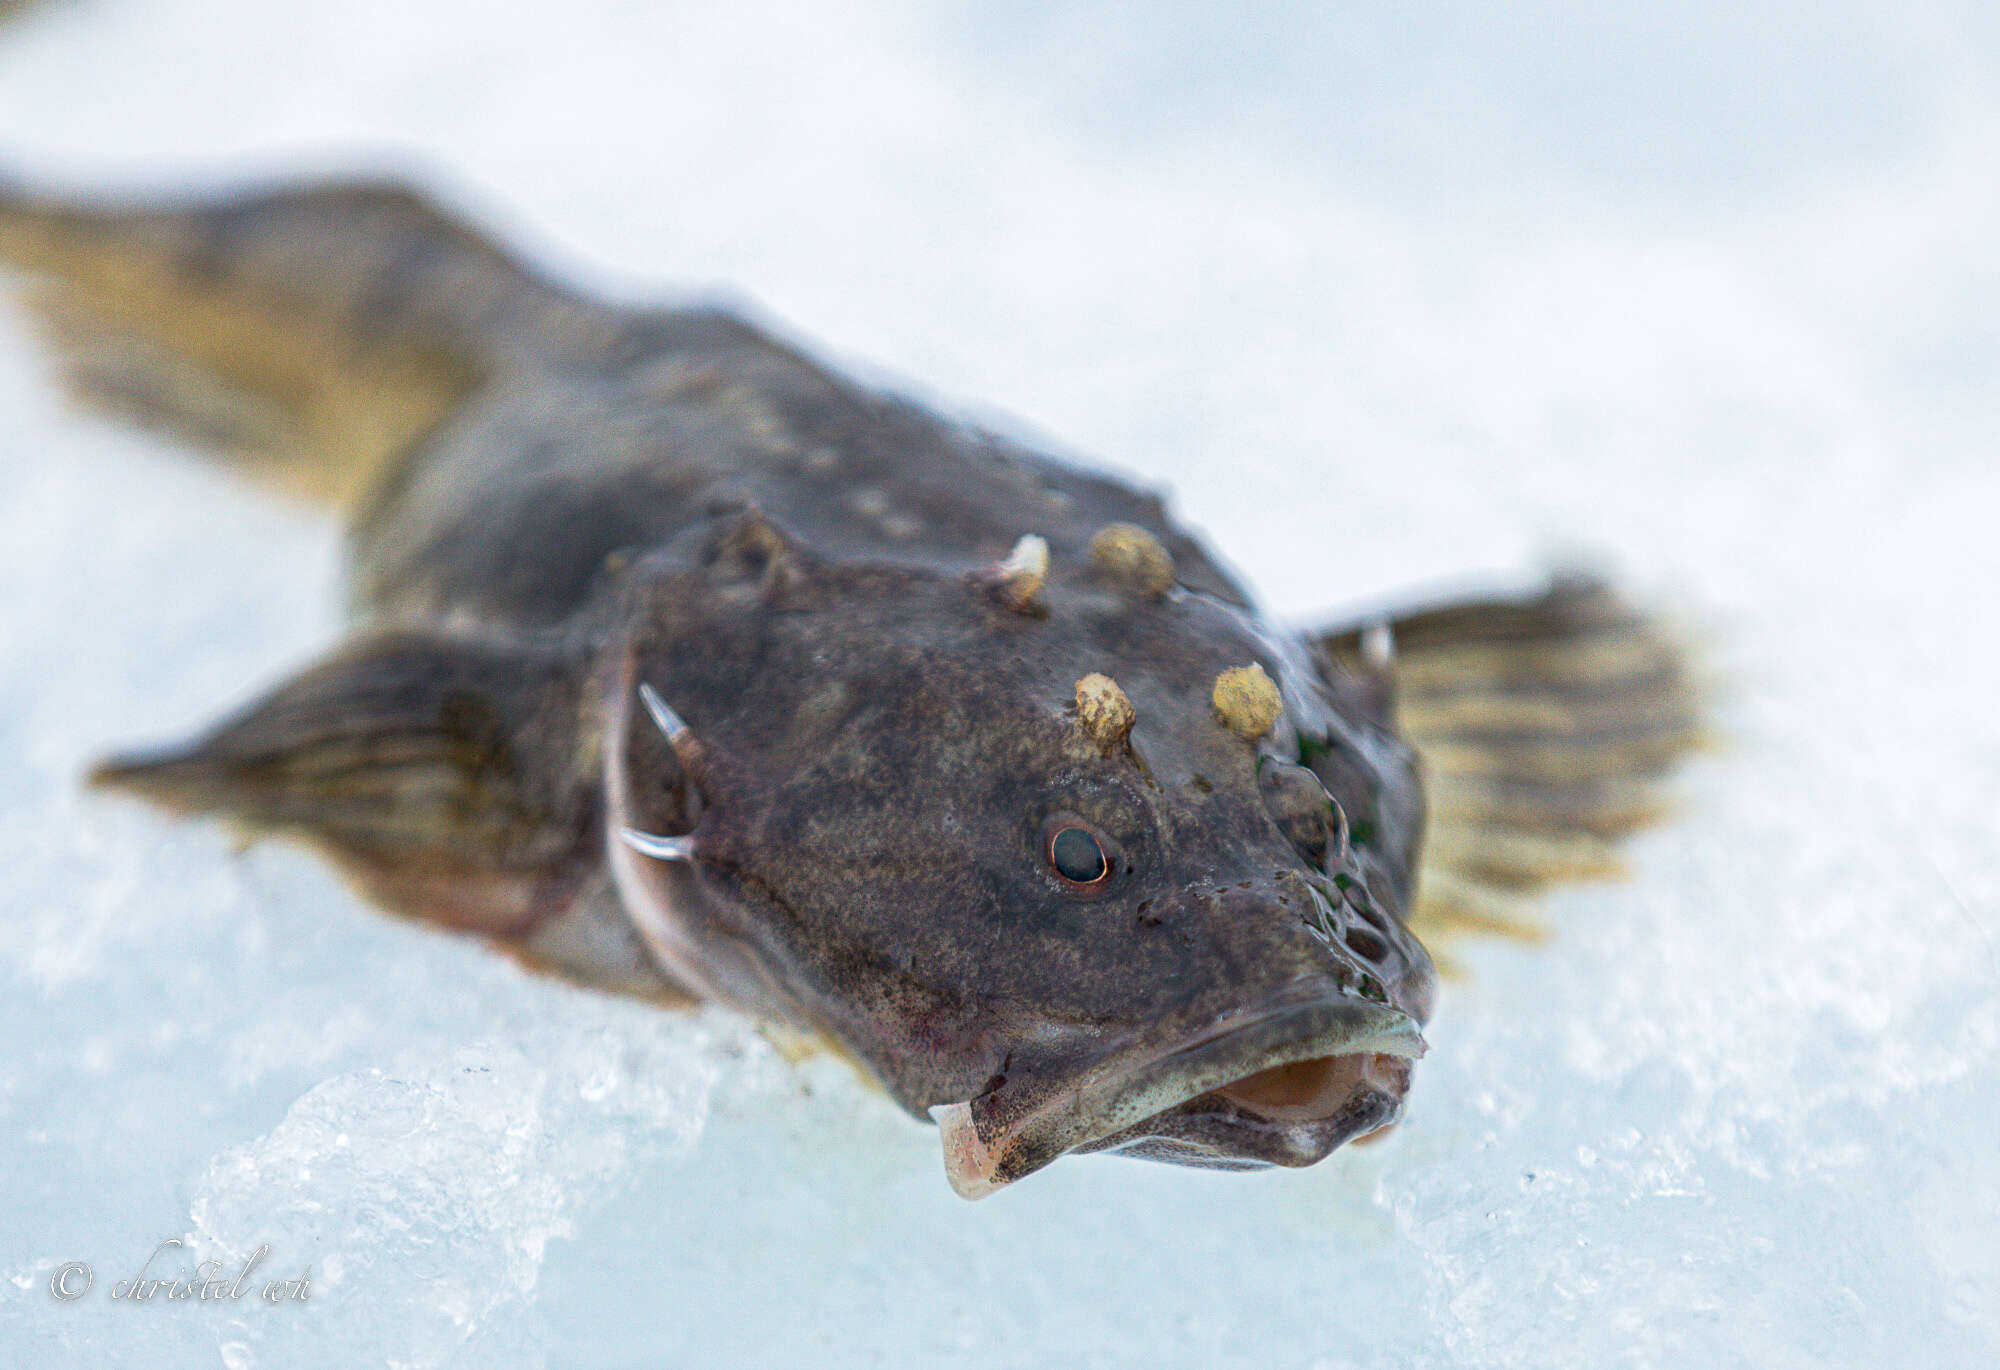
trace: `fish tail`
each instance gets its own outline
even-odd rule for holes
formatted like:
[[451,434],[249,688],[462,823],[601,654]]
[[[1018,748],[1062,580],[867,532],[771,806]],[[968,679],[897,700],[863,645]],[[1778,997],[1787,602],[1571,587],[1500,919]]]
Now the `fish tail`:
[[[1667,815],[1671,805],[1665,783],[1676,764],[1710,739],[1704,693],[1690,640],[1665,621],[1636,608],[1595,577],[1569,572],[1528,598],[1476,600],[1419,612],[1392,622],[1391,678],[1398,724],[1419,751],[1429,820],[1412,921],[1419,933],[1435,938],[1473,932],[1540,937],[1536,896],[1556,883],[1614,878],[1625,872],[1619,840]],[[1361,632],[1326,640],[1334,656],[1363,656]]]
[[88,407],[167,431],[242,462],[250,474],[293,492],[340,505],[355,505],[397,457],[460,405],[490,367],[502,332],[523,337],[608,314],[540,280],[504,251],[406,188],[392,183],[332,183],[185,200],[122,203],[43,196],[0,179],[0,261],[28,274],[27,302],[74,396]]

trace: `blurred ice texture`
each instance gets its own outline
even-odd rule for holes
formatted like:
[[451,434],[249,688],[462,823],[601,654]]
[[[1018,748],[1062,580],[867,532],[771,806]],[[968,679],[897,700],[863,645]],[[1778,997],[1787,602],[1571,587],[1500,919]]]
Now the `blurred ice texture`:
[[[1992,8],[1969,4],[1597,7],[1337,7],[698,5],[72,0],[0,40],[0,144],[10,165],[78,180],[162,183],[419,158],[565,268],[613,290],[727,281],[848,355],[1024,416],[1083,450],[1161,478],[1282,610],[1304,612],[1456,573],[1517,570],[1554,545],[1613,550],[1631,580],[1696,607],[1719,632],[1734,749],[1688,775],[1686,821],[1641,843],[1636,881],[1561,899],[1548,947],[1484,946],[1443,1002],[1406,1125],[1393,1140],[1304,1173],[1227,1178],[1104,1160],[1072,1161],[976,1208],[949,1196],[930,1134],[825,1065],[796,1071],[727,1017],[674,1018],[538,984],[480,952],[373,916],[310,861],[77,795],[79,767],[111,743],[178,734],[327,642],[336,626],[336,535],[147,439],[62,415],[13,315],[1,322],[0,861],[0,1348],[12,1363],[260,1366],[1056,1365],[1976,1367],[2000,1355],[2000,717],[1994,632],[2000,95]],[[270,1243],[270,1274],[313,1273],[306,1307],[121,1305],[103,1297],[170,1234],[216,1256]],[[92,1297],[58,1305],[47,1276],[71,1258],[98,1268]]]

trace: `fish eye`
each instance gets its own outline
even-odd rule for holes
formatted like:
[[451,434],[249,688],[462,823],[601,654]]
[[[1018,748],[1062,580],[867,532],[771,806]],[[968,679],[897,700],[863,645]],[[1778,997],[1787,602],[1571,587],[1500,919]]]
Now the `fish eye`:
[[1046,844],[1045,855],[1048,865],[1065,882],[1080,889],[1096,889],[1108,880],[1111,873],[1111,862],[1103,843],[1095,833],[1075,820],[1063,820],[1052,825]]

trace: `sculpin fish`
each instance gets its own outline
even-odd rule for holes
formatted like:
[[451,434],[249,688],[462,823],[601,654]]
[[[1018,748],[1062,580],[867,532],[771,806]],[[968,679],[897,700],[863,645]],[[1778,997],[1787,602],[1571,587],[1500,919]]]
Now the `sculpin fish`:
[[613,305],[568,288],[406,187],[352,182],[140,203],[0,190],[0,256],[19,268],[74,394],[229,456],[246,474],[340,510],[351,535],[351,628],[330,651],[186,744],[109,760],[93,778],[167,807],[309,842],[385,911],[484,939],[534,969],[672,1005],[709,1000],[830,1044],[940,1133],[950,1183],[978,1198],[1070,1153],[1107,1152],[1204,1167],[1306,1166],[1397,1118],[1422,1053],[1436,974],[1413,930],[1518,923],[1526,896],[1555,880],[1611,870],[1615,839],[1654,815],[1658,779],[1692,741],[1698,720],[1682,648],[1597,580],[1567,575],[1529,596],[1450,603],[1306,633],[1275,621],[1153,494],[839,374],[802,347],[720,308]]

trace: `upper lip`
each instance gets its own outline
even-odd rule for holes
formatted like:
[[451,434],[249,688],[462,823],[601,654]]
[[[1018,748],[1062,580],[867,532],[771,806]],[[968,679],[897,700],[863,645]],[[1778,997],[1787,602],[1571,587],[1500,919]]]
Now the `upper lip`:
[[1202,1029],[1160,1045],[1139,1044],[1107,1054],[1077,1074],[1047,1085],[1009,1080],[965,1102],[931,1109],[941,1128],[948,1176],[955,1190],[967,1198],[981,1198],[1051,1162],[1065,1153],[1265,1069],[1323,1057],[1375,1052],[1414,1060],[1426,1049],[1416,1020],[1395,1006],[1343,993],[1327,982],[1314,979],[1297,984],[1257,1008],[1224,1014]]

